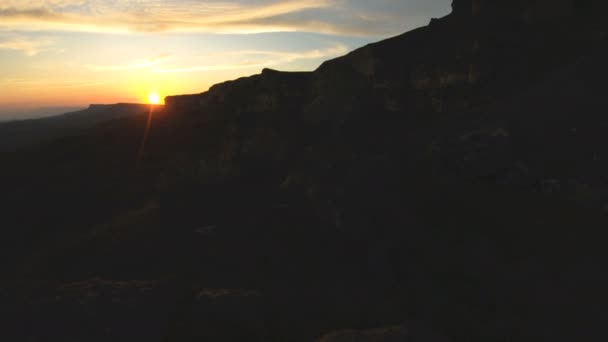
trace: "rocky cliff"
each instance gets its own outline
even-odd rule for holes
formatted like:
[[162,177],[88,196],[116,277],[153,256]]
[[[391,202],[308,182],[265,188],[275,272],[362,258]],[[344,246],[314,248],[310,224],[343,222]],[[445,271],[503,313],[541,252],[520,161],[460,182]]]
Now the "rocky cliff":
[[595,14],[606,6],[604,2],[567,0],[553,1],[502,1],[462,0],[453,3],[454,12],[447,17],[433,20],[429,26],[356,50],[348,55],[325,63],[312,73],[288,73],[266,70],[259,75],[215,85],[207,92],[195,95],[167,97],[166,102],[171,110],[197,112],[204,116],[222,111],[249,112],[277,111],[288,105],[286,110],[314,118],[319,117],[338,116],[366,105],[389,112],[405,112],[462,110],[495,93],[502,95],[517,85],[545,74],[557,66],[571,61],[587,49],[603,42],[604,23],[596,21]]

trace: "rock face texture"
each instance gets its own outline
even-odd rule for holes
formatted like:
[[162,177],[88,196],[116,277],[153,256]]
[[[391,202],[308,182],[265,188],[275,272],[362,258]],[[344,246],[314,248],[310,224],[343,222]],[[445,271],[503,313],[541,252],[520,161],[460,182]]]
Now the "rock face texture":
[[[121,340],[194,341],[606,341],[606,268],[608,261],[603,235],[608,222],[608,121],[604,94],[608,77],[608,31],[604,1],[464,1],[454,1],[454,14],[432,20],[428,26],[364,47],[323,64],[313,72],[293,73],[265,70],[260,74],[220,84],[201,94],[167,97],[165,111],[155,114],[145,149],[140,148],[147,117],[137,116],[112,121],[37,148],[2,155],[0,267],[4,270],[0,284],[0,331],[7,332],[8,340],[83,341]],[[429,328],[416,335],[410,322]]]
[[[285,111],[296,117],[302,115],[314,120],[345,115],[356,116],[362,112],[378,111],[407,113],[427,111],[443,112],[464,109],[496,91],[502,96],[504,91],[518,82],[528,82],[536,76],[543,75],[554,67],[551,63],[564,63],[558,58],[575,58],[579,51],[565,51],[564,46],[583,48],[600,42],[602,38],[590,36],[600,32],[592,32],[601,23],[594,23],[593,15],[605,7],[604,2],[567,0],[552,1],[530,0],[504,1],[458,0],[453,3],[453,12],[450,16],[432,21],[429,26],[357,50],[346,56],[325,63],[312,73],[286,73],[265,69],[262,74],[213,86],[208,92],[196,95],[167,97],[168,108],[178,111],[197,111],[204,116],[232,113]],[[573,26],[578,33],[570,32]],[[501,89],[484,89],[494,86]]]
[[526,23],[542,23],[548,21],[562,19],[575,15],[583,13],[588,14],[592,11],[602,10],[606,8],[605,2],[598,0],[515,0],[511,1],[501,0],[455,0],[453,4],[454,15],[478,18],[500,18],[512,21],[522,21]]
[[196,95],[186,95],[166,98],[165,102],[169,111],[195,111],[206,112],[210,115],[216,115],[223,117],[238,113],[262,113],[280,110],[293,110],[301,107],[309,96],[311,75],[305,72],[281,72],[270,69],[264,69],[261,74],[219,84],[212,86],[208,92]]
[[81,340],[96,341],[131,341],[158,340],[160,336],[165,336],[169,327],[167,323],[171,315],[175,292],[167,288],[166,284],[146,281],[115,281],[93,278],[68,283],[55,287],[49,286],[39,289],[36,294],[26,298],[10,298],[3,301],[4,309],[17,301],[19,306],[13,311],[11,316],[4,316],[4,323],[11,322],[3,327],[3,334],[26,341],[77,341]]
[[423,329],[419,327],[412,328],[407,325],[403,325],[397,326],[383,328],[364,330],[347,330],[330,333],[317,340],[319,342],[450,342],[447,338]]

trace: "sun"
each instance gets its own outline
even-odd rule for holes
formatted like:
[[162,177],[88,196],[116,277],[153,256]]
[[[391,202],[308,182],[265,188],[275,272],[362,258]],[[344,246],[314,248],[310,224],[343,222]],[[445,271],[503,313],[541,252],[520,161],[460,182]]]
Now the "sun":
[[160,104],[160,98],[159,94],[154,92],[155,93],[152,93],[148,94],[148,98],[149,104]]

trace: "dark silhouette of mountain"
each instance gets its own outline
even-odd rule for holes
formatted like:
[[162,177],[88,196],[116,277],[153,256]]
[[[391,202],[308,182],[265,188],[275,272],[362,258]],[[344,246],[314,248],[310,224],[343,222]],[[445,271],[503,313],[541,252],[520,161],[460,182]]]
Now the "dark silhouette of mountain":
[[105,121],[123,118],[127,116],[148,114],[151,105],[138,104],[120,103],[112,105],[91,105],[86,109],[49,117],[14,121],[4,123],[0,123],[0,150],[11,151],[21,148],[45,142],[72,134],[78,135],[87,134],[83,131]]
[[2,210],[0,309],[5,315],[3,332],[15,340],[76,341],[539,341],[606,341],[604,307],[608,304],[604,231],[607,224],[608,125],[602,93],[608,74],[608,28],[605,1],[505,1],[456,0],[453,13],[422,28],[362,48],[326,63],[311,73],[286,73],[267,69],[257,75],[219,84],[200,94],[167,97],[165,109],[154,113],[146,143],[142,144],[148,116],[130,116],[102,123],[85,132],[17,152],[1,154]]
[[47,107],[31,108],[28,109],[24,108],[15,108],[10,106],[6,107],[7,106],[0,108],[0,123],[3,122],[15,121],[36,118],[50,117],[63,114],[64,113],[72,112],[82,110],[86,108],[86,106],[73,106],[57,107],[51,106]]

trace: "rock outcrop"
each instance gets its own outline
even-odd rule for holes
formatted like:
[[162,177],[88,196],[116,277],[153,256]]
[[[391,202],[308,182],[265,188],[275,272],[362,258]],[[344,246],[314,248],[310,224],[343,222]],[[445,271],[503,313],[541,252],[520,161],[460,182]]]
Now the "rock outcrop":
[[195,95],[169,96],[165,98],[165,103],[169,111],[196,111],[211,115],[229,116],[238,113],[258,113],[273,112],[279,110],[289,110],[293,111],[299,109],[309,97],[310,89],[309,85],[311,77],[310,73],[302,72],[281,72],[270,69],[264,69],[261,74],[215,85],[210,88],[208,92]]
[[[482,99],[489,101],[519,82],[525,82],[546,72],[555,66],[556,58],[569,58],[570,52],[563,50],[563,46],[574,46],[578,49],[598,43],[596,22],[580,22],[581,18],[591,18],[594,11],[600,11],[606,4],[598,1],[579,2],[574,0],[544,1],[505,1],[455,0],[453,13],[444,18],[433,20],[430,25],[384,41],[366,46],[340,58],[325,63],[312,73],[288,73],[265,69],[261,74],[215,85],[207,92],[195,95],[166,97],[169,110],[197,112],[204,116],[222,116],[228,113],[267,112],[284,112],[296,117],[303,116],[313,121],[332,118],[342,121],[346,116],[355,117],[368,112],[407,113],[458,111],[469,108]],[[524,26],[536,22],[534,28]],[[575,29],[581,34],[571,34]]]

